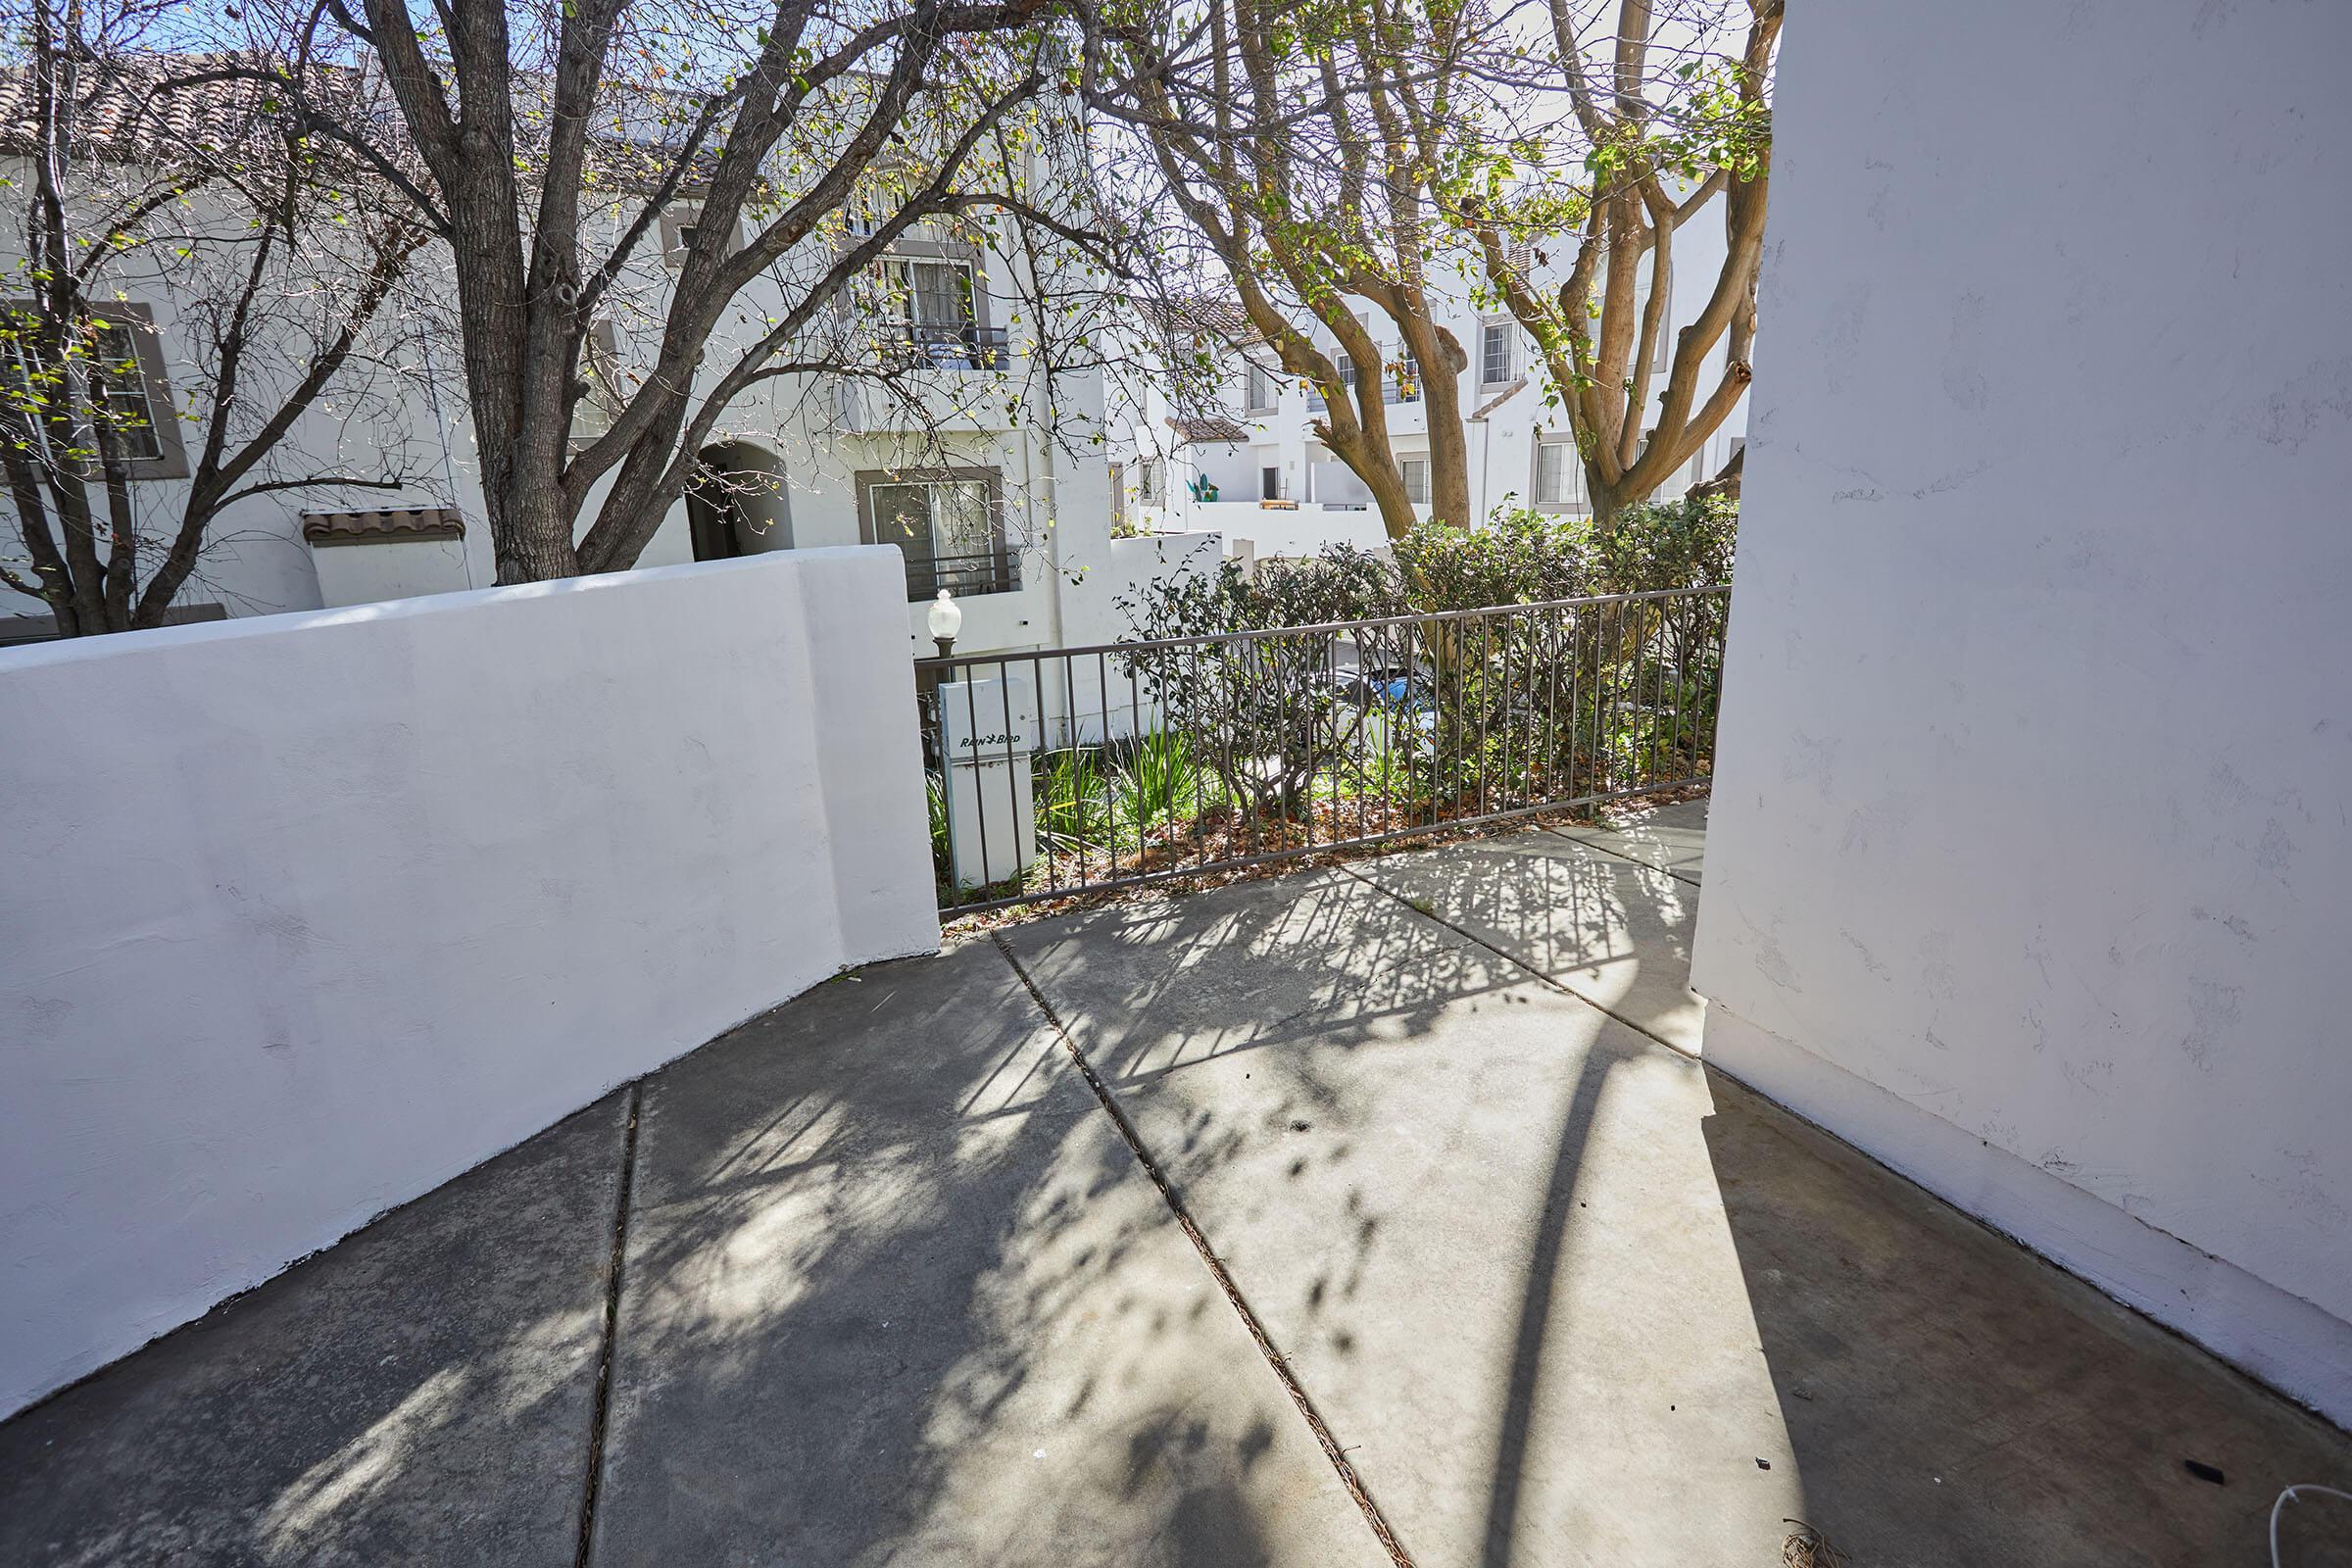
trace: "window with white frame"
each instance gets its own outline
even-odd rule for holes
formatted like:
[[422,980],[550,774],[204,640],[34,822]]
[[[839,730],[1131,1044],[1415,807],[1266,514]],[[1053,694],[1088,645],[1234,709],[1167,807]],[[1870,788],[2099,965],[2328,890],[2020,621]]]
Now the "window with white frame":
[[1573,440],[1563,438],[1540,440],[1537,453],[1536,499],[1539,509],[1580,509],[1588,504],[1581,462]]
[[[959,469],[887,475],[861,475],[867,539],[876,544],[898,544],[906,560],[910,591],[944,586],[959,594],[1002,590],[1003,553],[997,526],[996,481],[992,470]],[[931,591],[920,591],[915,597],[929,599]]]
[[1509,321],[1488,321],[1483,324],[1481,343],[1482,384],[1492,386],[1507,383],[1514,373],[1513,327]]
[[[181,477],[187,472],[173,406],[151,313],[145,306],[120,302],[104,306],[105,318],[93,322],[77,358],[101,390],[103,407],[98,440],[123,463],[130,479]],[[75,437],[74,453],[53,453],[50,428],[40,416],[60,391],[34,334],[29,305],[12,301],[0,339],[0,380],[16,405],[34,416],[27,421],[29,441],[42,461],[80,463],[89,453],[87,426]]]
[[886,289],[886,314],[904,332],[907,342],[925,349],[945,346],[958,356],[970,350],[978,324],[978,290],[976,269],[968,261],[893,258],[879,264]]
[[1164,504],[1164,468],[1156,457],[1146,457],[1139,460],[1136,471],[1136,494],[1140,505],[1160,506]]
[[1247,410],[1251,413],[1269,413],[1277,409],[1278,389],[1273,373],[1254,364],[1249,367],[1247,392]]
[[1427,458],[1408,457],[1399,459],[1399,470],[1407,501],[1415,505],[1426,505],[1429,501],[1429,464]]
[[1340,350],[1335,352],[1335,361],[1340,382],[1343,387],[1352,390],[1356,385],[1356,371],[1353,360],[1346,350]]

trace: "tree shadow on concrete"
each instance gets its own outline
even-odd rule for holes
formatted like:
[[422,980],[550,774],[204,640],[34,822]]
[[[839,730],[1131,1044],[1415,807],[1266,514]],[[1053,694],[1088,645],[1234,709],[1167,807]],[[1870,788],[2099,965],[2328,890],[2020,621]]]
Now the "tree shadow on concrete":
[[1666,872],[1614,857],[1552,832],[1537,831],[1371,861],[1352,867],[1358,874],[1592,1003],[1678,1048],[1696,1053],[1703,1009],[1688,983],[1699,890]]
[[1327,871],[1071,915],[1008,931],[1008,943],[1105,1078],[1126,1089],[1240,1053],[1293,1044],[1342,1048],[1423,1036],[1441,1014],[1480,996],[1518,986],[1527,978],[1516,965],[1451,936],[1388,896],[1340,871]]
[[[1714,1110],[1702,1127],[1752,1314],[1804,1487],[1810,1520],[1857,1562],[2123,1564],[2265,1561],[2267,1510],[2280,1488],[2292,1481],[2352,1474],[2352,1441],[1910,1183],[1729,1079],[1709,1072]],[[2329,1541],[2323,1521],[2286,1560],[2297,1565],[2352,1565],[2352,1521]],[[2227,1483],[2217,1486],[2185,1469],[2190,1458],[2220,1469]]]
[[647,1087],[594,1556],[598,1563],[761,1560],[837,1563],[1250,1564],[1342,1560],[1371,1541],[1215,1287],[1002,956],[983,943],[935,960],[878,967],[832,985],[667,1071]]
[[[1373,1543],[1211,1281],[1000,956],[987,949],[846,976],[670,1067],[645,1083],[593,1540],[598,1562],[1277,1564],[1360,1558]],[[625,1129],[618,1096],[383,1221],[0,1432],[0,1560],[79,1563],[571,1562],[579,1537]]]
[[[1554,1562],[1582,1547],[1556,1490],[1540,1485],[1542,1434],[1558,1435],[1572,1391],[1546,1379],[1560,1343],[1575,1330],[1556,1292],[1579,1207],[1588,1142],[1611,1075],[1643,1047],[1512,963],[1427,916],[1488,908],[1499,919],[1537,908],[1567,932],[1632,935],[1619,882],[1655,874],[1581,853],[1523,855],[1481,846],[1418,855],[1412,875],[1388,878],[1410,902],[1338,873],[1247,885],[1151,907],[1106,909],[1009,932],[1009,943],[1080,1041],[1265,1320],[1279,1348],[1350,1449],[1406,1544],[1422,1562]],[[1629,945],[1613,956],[1630,967],[1655,955]]]

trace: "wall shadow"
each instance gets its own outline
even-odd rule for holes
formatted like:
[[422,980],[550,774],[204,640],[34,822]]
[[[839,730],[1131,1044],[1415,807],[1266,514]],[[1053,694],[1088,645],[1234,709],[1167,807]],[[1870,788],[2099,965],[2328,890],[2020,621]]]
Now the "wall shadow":
[[542,1541],[576,1529],[582,1445],[589,1425],[626,1102],[617,1094],[427,1195],[0,1427],[0,1561],[60,1564],[450,1561],[530,1555]]
[[[1710,1070],[1714,1109],[1702,1127],[1755,1322],[1805,1490],[1810,1522],[1860,1562],[2133,1564],[2266,1561],[2266,1514],[2279,1488],[2298,1479],[2352,1473],[2352,1443],[2187,1344],[1743,1087]],[[2290,1563],[2352,1565],[2352,1522],[2330,1543],[2314,1531]],[[2184,1468],[2190,1458],[2222,1470],[2225,1486],[2198,1479]]]

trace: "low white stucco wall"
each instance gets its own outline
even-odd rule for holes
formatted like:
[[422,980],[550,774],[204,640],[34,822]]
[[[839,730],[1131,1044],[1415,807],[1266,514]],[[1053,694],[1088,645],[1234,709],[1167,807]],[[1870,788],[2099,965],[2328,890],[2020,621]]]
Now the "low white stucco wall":
[[1389,542],[1381,515],[1377,511],[1327,509],[1317,504],[1303,504],[1294,509],[1263,508],[1256,501],[1190,504],[1185,515],[1190,526],[1219,531],[1230,541],[1250,541],[1256,559],[1314,557],[1332,544],[1345,544],[1367,550],[1384,548]]
[[898,553],[835,549],[0,652],[0,794],[15,854],[0,899],[0,1413],[68,1382],[848,964],[937,946]]
[[[2129,1300],[2342,1420],[2352,1419],[2352,1062],[2344,1012],[2352,904],[2352,208],[2341,198],[2352,10],[2318,6],[2209,7],[2196,0],[2010,0],[1958,10],[1921,0],[1810,0],[1785,39],[1756,396],[1694,986],[1710,999],[1709,1056]],[[1987,113],[1986,84],[2033,114]]]

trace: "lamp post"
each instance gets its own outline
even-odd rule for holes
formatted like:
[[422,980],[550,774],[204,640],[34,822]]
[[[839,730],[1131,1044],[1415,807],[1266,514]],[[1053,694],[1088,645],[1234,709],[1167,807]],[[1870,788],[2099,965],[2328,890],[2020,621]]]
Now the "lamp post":
[[943,587],[938,592],[936,600],[928,611],[927,625],[941,659],[949,659],[962,622],[962,613],[948,589]]

